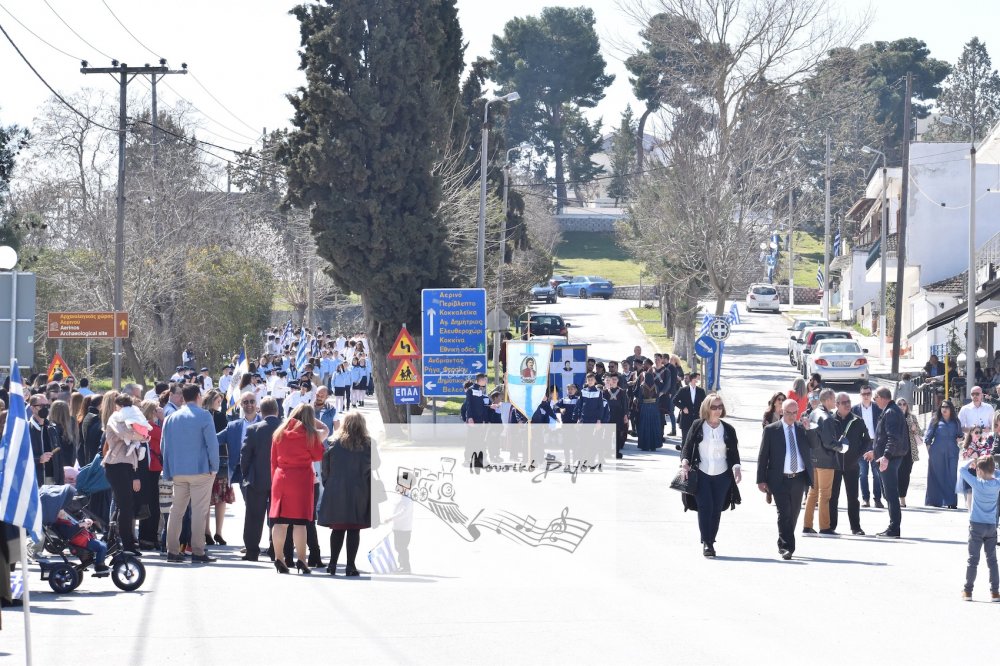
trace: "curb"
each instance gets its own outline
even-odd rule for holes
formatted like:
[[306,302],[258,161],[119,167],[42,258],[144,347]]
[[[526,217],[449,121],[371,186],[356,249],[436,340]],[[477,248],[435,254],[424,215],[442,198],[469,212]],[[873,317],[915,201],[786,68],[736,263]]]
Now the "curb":
[[639,332],[645,340],[647,345],[654,350],[654,353],[664,353],[649,335],[645,331],[637,317],[631,312],[631,307],[624,310],[626,317]]

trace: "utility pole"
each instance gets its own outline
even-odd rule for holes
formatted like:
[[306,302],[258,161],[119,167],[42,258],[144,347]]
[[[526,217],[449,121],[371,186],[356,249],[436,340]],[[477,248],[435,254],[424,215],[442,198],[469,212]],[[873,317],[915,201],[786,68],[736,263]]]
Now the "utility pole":
[[904,297],[904,281],[906,257],[906,227],[908,211],[909,150],[911,121],[912,73],[907,71],[905,87],[903,122],[902,164],[901,185],[901,194],[897,224],[897,258],[894,323],[893,328],[893,348],[891,370],[892,378],[897,378],[899,371],[899,365],[901,341],[902,316]]
[[830,248],[831,216],[831,202],[830,185],[831,157],[830,136],[827,132],[825,142],[826,153],[825,162],[825,207],[824,238],[824,260],[822,310],[824,319],[829,320],[830,291],[829,286]]
[[[82,61],[80,72],[84,74],[108,74],[117,80],[120,89],[118,167],[116,207],[114,307],[115,311],[124,311],[123,296],[125,240],[124,235],[127,111],[127,86],[138,75],[163,75],[173,73],[187,73],[187,65],[182,63],[182,71],[171,71],[164,65],[153,67],[146,65],[139,67],[130,67],[113,59],[111,68],[89,67],[87,61]],[[121,386],[121,366],[122,344],[121,338],[115,336],[113,356],[113,388],[118,391]],[[155,114],[151,125],[156,128]]]
[[793,233],[794,223],[793,219],[794,191],[790,186],[788,195],[789,199],[788,240],[788,271],[789,309],[793,309],[795,304],[794,295],[794,256]]

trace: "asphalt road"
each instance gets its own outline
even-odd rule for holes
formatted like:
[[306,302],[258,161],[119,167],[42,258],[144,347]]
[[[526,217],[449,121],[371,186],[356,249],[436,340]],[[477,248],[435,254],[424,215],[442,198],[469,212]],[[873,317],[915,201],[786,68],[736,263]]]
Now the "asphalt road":
[[[779,315],[751,314],[733,331],[723,368],[723,395],[740,438],[743,460],[742,505],[723,514],[715,561],[701,556],[696,516],[682,510],[679,495],[667,487],[679,461],[672,446],[647,454],[627,446],[625,460],[586,486],[586,478],[572,488],[614,515],[612,530],[595,518],[593,540],[572,557],[602,555],[585,568],[565,566],[546,550],[505,549],[489,533],[470,547],[443,530],[415,538],[414,574],[384,581],[276,574],[269,563],[245,563],[238,559],[242,504],[232,505],[225,532],[232,546],[214,549],[221,562],[210,566],[168,565],[157,557],[145,557],[150,576],[139,593],[118,593],[108,580],[87,579],[76,593],[59,597],[45,591],[34,572],[35,612],[32,616],[36,664],[65,663],[89,655],[105,664],[217,663],[221,664],[362,663],[535,663],[748,664],[802,660],[823,665],[855,661],[921,664],[956,660],[957,648],[942,639],[942,623],[971,639],[990,623],[981,605],[960,602],[966,555],[967,513],[922,507],[926,473],[925,458],[914,466],[909,509],[903,510],[903,539],[883,542],[872,537],[801,537],[793,561],[778,558],[775,513],[755,487],[755,461],[760,439],[759,417],[771,392],[788,388],[795,373],[784,358],[786,320]],[[578,325],[572,333],[593,333],[594,355],[620,357],[642,338],[625,324],[619,310],[628,303],[566,300],[553,308]],[[20,613],[4,611],[0,656],[18,664],[23,657]],[[870,535],[885,528],[888,517],[883,510],[862,509],[861,525]],[[981,569],[975,600],[988,600],[985,569]],[[361,548],[366,552],[375,537],[367,530]],[[441,570],[439,561],[456,561],[454,570]],[[319,530],[326,557],[327,530]]]

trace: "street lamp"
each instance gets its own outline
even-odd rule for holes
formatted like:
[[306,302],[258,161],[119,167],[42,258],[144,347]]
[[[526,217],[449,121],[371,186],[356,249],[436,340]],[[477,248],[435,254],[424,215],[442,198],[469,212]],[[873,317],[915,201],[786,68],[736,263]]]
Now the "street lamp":
[[494,384],[499,383],[500,375],[500,368],[499,361],[500,347],[503,343],[501,333],[502,299],[503,277],[503,268],[505,260],[506,226],[507,221],[508,201],[509,173],[511,165],[511,153],[520,150],[521,146],[507,149],[503,169],[504,184],[503,189],[503,216],[501,224],[500,242],[497,281],[497,292],[495,308],[495,314],[496,328],[494,338],[493,360],[494,364]]
[[[976,349],[976,334],[975,330],[976,320],[976,263],[975,244],[976,222],[976,159],[975,130],[972,124],[950,116],[944,115],[939,117],[939,121],[946,125],[960,125],[968,128],[970,132],[970,187],[969,240],[968,255],[969,253],[967,308],[967,349]],[[974,356],[970,353],[966,360],[966,376],[974,379]],[[972,381],[967,380],[967,392],[971,391]]]
[[488,114],[490,104],[497,102],[512,102],[521,98],[516,91],[500,97],[487,98],[484,109],[484,115],[481,136],[481,161],[479,222],[477,246],[476,288],[484,288],[484,283],[485,233],[486,201],[487,152],[488,146]]
[[[861,148],[862,153],[880,155],[882,160],[882,194],[880,228],[880,262],[881,266],[880,291],[879,342],[879,357],[885,363],[886,357],[885,343],[886,329],[887,291],[888,210],[887,173],[886,157],[885,153],[866,145]],[[897,291],[897,307],[900,307],[900,295]]]

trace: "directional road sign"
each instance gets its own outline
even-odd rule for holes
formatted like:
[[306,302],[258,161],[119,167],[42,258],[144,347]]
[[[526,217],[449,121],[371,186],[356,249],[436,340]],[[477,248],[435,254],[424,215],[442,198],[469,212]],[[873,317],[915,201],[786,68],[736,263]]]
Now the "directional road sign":
[[46,333],[48,338],[56,339],[61,338],[127,338],[129,330],[128,313],[124,312],[106,311],[102,312],[49,312]]
[[720,342],[725,340],[729,337],[731,330],[729,322],[723,317],[715,317],[711,322],[709,326],[708,333],[713,339]]
[[394,399],[394,403],[397,405],[420,404],[420,392],[419,387],[393,387]]
[[695,346],[695,353],[702,358],[709,358],[715,354],[718,348],[719,343],[708,334],[706,334],[697,339]]
[[486,345],[486,294],[484,289],[423,289],[422,294],[423,355],[423,371],[422,386],[426,397],[453,397],[465,395],[463,385],[466,380],[472,380],[478,372],[485,373],[487,368]]

